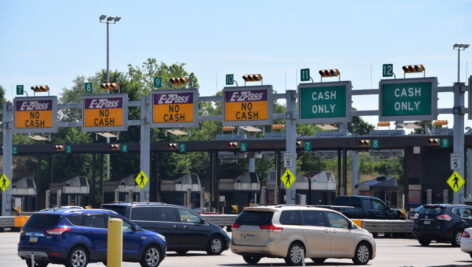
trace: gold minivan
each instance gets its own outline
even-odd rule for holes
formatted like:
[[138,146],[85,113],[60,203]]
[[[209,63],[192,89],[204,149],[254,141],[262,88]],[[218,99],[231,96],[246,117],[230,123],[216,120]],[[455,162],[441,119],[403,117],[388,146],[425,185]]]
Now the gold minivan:
[[248,264],[257,264],[262,257],[273,257],[284,258],[287,265],[302,265],[305,258],[310,258],[316,263],[321,264],[328,258],[351,258],[355,264],[366,264],[375,257],[376,249],[375,241],[371,233],[364,229],[359,227],[342,214],[333,210],[308,206],[286,205],[277,205],[273,206],[246,207],[232,226],[231,251],[236,254],[241,255]]

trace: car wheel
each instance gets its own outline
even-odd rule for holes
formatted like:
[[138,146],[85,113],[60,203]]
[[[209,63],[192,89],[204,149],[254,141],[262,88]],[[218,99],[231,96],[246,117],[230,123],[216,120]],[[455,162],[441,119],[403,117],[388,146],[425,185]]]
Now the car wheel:
[[244,255],[243,258],[246,263],[251,264],[256,264],[260,261],[261,257],[260,256]]
[[364,265],[368,263],[370,259],[371,255],[370,248],[367,244],[363,242],[358,245],[355,251],[355,256],[354,254],[353,262],[358,265]]
[[312,258],[312,261],[316,264],[321,264],[325,262],[326,260],[326,258]]
[[184,255],[189,251],[187,250],[176,250],[176,253],[179,255]]
[[453,247],[457,247],[460,246],[460,242],[462,237],[462,230],[458,230],[454,232],[451,242],[451,244]]
[[422,245],[420,246],[428,246],[431,242],[431,240],[427,239],[420,238],[419,240],[418,238],[418,242]]
[[[46,267],[48,264],[48,262],[36,261],[35,262],[34,267]],[[33,265],[31,259],[26,259],[26,263],[28,267],[33,267]]]
[[156,246],[154,245],[150,245],[152,246],[147,247],[144,252],[140,263],[142,267],[154,267],[158,266],[161,260],[161,253],[160,249]]
[[88,254],[87,250],[83,247],[82,246],[79,246],[75,247],[70,251],[65,263],[66,267],[83,267],[87,266],[88,262]]
[[469,253],[469,254],[472,259],[472,253]]
[[288,265],[293,266],[301,266],[304,260],[305,252],[303,245],[299,243],[293,243],[289,248],[288,253],[286,258],[285,256],[285,261]]
[[210,239],[210,240],[207,247],[207,253],[210,255],[218,255],[222,253],[224,249],[224,242],[221,237],[214,237]]

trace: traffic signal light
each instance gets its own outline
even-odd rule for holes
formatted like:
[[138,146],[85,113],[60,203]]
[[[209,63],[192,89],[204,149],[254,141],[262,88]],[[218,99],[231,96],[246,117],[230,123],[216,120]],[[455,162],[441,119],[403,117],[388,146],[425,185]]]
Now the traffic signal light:
[[243,75],[242,77],[245,81],[246,82],[260,81],[264,79],[263,78],[261,74],[245,74],[247,75]]
[[64,145],[55,145],[55,147],[54,147],[56,152],[63,152],[64,150]]
[[340,71],[337,69],[329,69],[325,70],[320,70],[319,73],[321,77],[336,77],[340,75]]
[[173,85],[176,85],[187,84],[189,80],[188,77],[184,77],[180,78],[171,78],[170,81]]
[[303,148],[303,141],[296,141],[296,148]]
[[35,85],[37,86],[32,86],[31,89],[32,90],[35,92],[48,92],[49,90],[49,89],[48,85]]
[[428,145],[433,146],[439,146],[440,144],[440,142],[439,138],[429,138],[428,141]]
[[239,146],[239,142],[229,142],[228,144],[230,148],[238,148]]
[[406,65],[402,67],[403,71],[406,73],[416,73],[423,72],[425,71],[425,67],[421,64],[417,65]]
[[120,144],[110,144],[110,147],[112,151],[120,151],[121,149],[121,148]]
[[101,83],[101,88],[107,90],[116,90],[120,88],[119,83],[114,82],[110,83],[111,82]]
[[364,139],[359,141],[361,147],[368,147],[370,146],[370,142],[372,141]]
[[169,149],[172,150],[177,150],[178,148],[178,144],[176,143],[169,143],[168,146]]

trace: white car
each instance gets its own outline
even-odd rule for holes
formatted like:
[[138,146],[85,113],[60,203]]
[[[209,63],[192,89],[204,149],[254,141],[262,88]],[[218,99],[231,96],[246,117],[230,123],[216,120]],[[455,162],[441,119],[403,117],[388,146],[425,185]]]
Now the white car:
[[460,243],[461,250],[466,253],[470,254],[471,258],[472,256],[472,226],[471,228],[467,228],[463,231],[462,236]]

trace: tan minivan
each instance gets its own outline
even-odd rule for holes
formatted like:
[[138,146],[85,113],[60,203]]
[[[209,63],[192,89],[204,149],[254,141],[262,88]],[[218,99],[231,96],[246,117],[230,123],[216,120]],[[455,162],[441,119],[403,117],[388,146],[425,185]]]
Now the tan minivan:
[[231,244],[232,253],[242,255],[245,261],[250,264],[257,264],[262,257],[275,257],[284,258],[287,265],[302,265],[304,258],[310,258],[316,263],[322,263],[328,258],[351,258],[355,264],[366,264],[375,257],[376,249],[375,241],[371,233],[364,229],[360,228],[339,212],[333,210],[308,206],[286,205],[246,207],[232,226],[233,230]]

